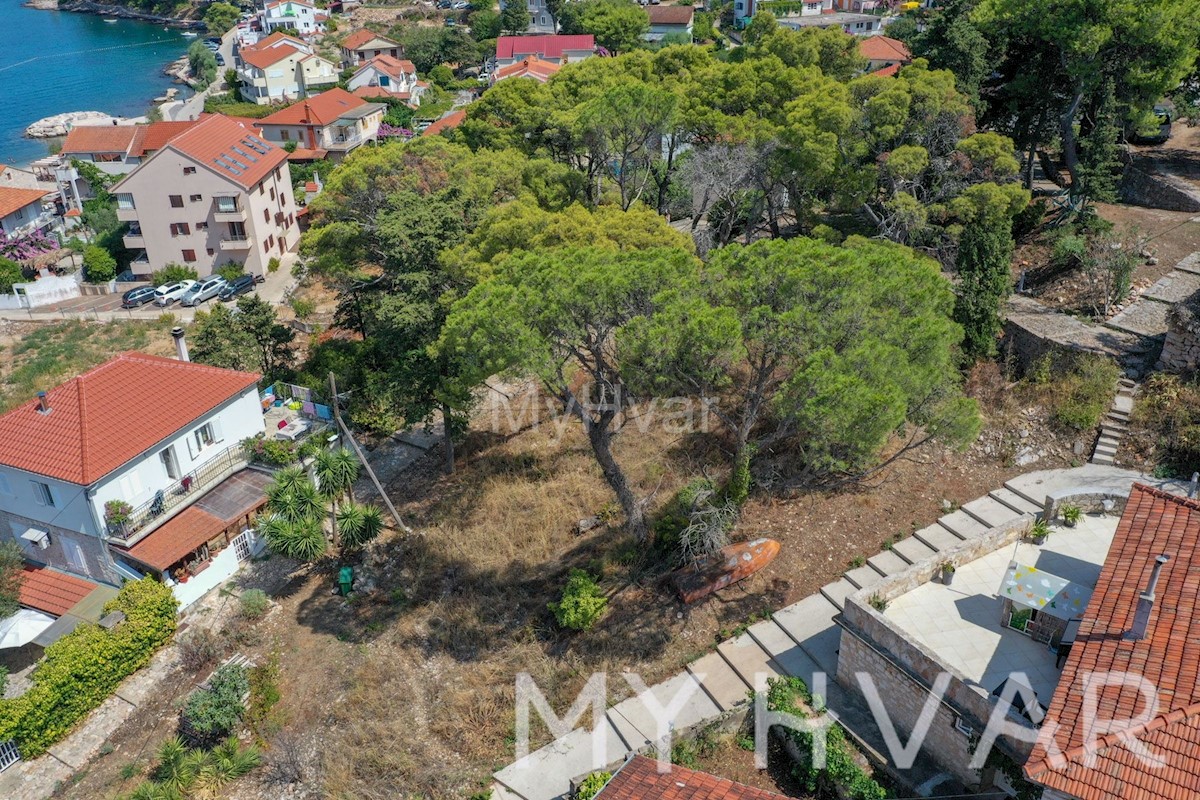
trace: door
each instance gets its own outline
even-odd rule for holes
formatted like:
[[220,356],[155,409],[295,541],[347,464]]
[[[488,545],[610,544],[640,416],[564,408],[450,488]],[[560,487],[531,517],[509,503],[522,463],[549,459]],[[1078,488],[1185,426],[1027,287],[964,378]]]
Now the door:
[[180,472],[178,466],[173,446],[161,450],[160,457],[168,477],[174,480],[178,480],[180,476]]
[[81,546],[75,540],[64,537],[59,537],[63,545],[64,554],[71,569],[81,574],[89,574],[85,555]]

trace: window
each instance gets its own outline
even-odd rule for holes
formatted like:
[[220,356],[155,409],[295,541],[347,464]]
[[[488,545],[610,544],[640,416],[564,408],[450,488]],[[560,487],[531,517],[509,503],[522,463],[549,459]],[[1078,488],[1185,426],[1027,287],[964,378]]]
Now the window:
[[263,244],[263,248],[265,253],[270,251],[270,245],[269,241],[264,241]]
[[202,195],[198,194],[194,194],[189,196],[189,202],[198,202],[202,200]]
[[286,129],[281,129],[280,134],[282,140],[286,142],[291,141],[290,130]]
[[184,206],[183,199],[181,195],[169,195],[170,206],[174,208],[181,208]]
[[276,191],[274,187],[273,186],[270,190],[270,198],[272,201],[276,199]]
[[24,216],[24,208],[19,208],[13,213],[14,219],[22,219]]
[[97,153],[92,155],[92,161],[95,163],[115,163],[123,160],[123,154],[111,153]]
[[50,486],[44,483],[36,481],[31,481],[34,490],[35,500],[39,505],[51,507],[55,506],[53,493]]
[[258,190],[260,194],[260,195],[265,194],[265,186],[262,182],[258,186]]
[[86,574],[88,572],[86,559],[82,547],[73,539],[65,537],[60,537],[58,541],[62,542],[64,553],[73,570]]
[[186,249],[181,251],[182,260],[186,262],[194,262],[197,260],[195,250],[193,249]]
[[196,230],[207,230],[208,226],[208,222],[203,221],[195,223]]
[[238,198],[230,196],[216,197],[216,211],[219,213],[234,213],[238,211]]
[[172,236],[189,235],[190,231],[189,225],[186,223],[170,223],[170,231]]
[[211,248],[206,248],[206,253],[209,257],[210,256],[214,255],[214,249],[210,247]]
[[382,87],[388,87],[390,84],[390,77],[382,74],[379,78],[379,85]]
[[173,447],[168,447],[160,452],[160,459],[169,478],[176,480],[180,479],[180,474]]
[[274,172],[274,176],[276,180],[277,180],[281,179],[282,175],[281,174],[281,169],[277,167]]
[[193,435],[197,453],[201,452],[205,449],[213,444],[216,440],[212,423],[207,423],[195,431]]
[[187,166],[183,168],[183,175],[190,175],[196,173],[196,167],[192,166]]
[[143,493],[143,488],[139,474],[135,471],[121,477],[119,481],[119,485],[122,496],[126,501],[134,502]]
[[270,222],[270,214],[268,209],[264,208],[263,211],[264,221],[269,222]]

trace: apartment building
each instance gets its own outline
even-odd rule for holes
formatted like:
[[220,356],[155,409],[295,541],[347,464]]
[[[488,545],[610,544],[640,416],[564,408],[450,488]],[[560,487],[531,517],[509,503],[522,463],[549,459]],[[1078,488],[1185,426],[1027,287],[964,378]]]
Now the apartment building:
[[337,65],[315,54],[312,46],[292,36],[276,32],[254,45],[240,48],[237,54],[237,72],[241,83],[240,92],[245,100],[261,105],[292,101],[316,94],[335,85],[339,78]]
[[204,119],[177,136],[110,189],[118,203],[117,217],[132,226],[124,240],[126,247],[143,250],[131,265],[136,274],[147,274],[170,263],[183,263],[194,267],[203,275],[230,261],[242,263],[248,273],[263,274],[270,259],[294,249],[299,239],[294,199],[286,152],[257,135],[245,124],[218,114]]

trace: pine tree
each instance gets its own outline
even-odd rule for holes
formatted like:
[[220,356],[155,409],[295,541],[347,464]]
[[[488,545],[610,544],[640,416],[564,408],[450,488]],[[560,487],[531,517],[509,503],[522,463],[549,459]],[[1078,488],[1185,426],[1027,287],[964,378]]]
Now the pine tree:
[[1081,188],[1078,194],[1084,202],[1115,202],[1117,198],[1115,175],[1119,174],[1121,165],[1119,159],[1119,141],[1120,132],[1116,117],[1117,113],[1114,89],[1111,81],[1106,83],[1098,106],[1095,112],[1092,130],[1081,140],[1079,172]]
[[964,329],[963,350],[972,359],[987,357],[995,352],[996,338],[1002,326],[1002,307],[1011,289],[1011,274],[1010,269],[1013,247],[1011,223],[1007,217],[988,220],[983,219],[965,229],[960,239],[956,264],[960,279],[959,290],[954,312],[955,319]]

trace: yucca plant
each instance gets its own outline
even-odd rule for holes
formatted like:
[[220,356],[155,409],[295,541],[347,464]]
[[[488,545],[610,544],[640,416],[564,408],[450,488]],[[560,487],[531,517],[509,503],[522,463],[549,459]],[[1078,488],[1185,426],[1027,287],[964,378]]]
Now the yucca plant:
[[337,514],[336,523],[343,547],[357,549],[376,538],[385,526],[382,511],[375,505],[363,505],[350,502],[343,505]]
[[346,497],[353,501],[353,485],[359,474],[359,463],[357,457],[344,447],[333,450],[325,450],[316,455],[315,470],[321,492],[327,499],[335,503]]
[[310,517],[292,521],[279,514],[273,514],[259,524],[258,530],[264,537],[271,550],[291,558],[303,561],[315,560],[326,553],[328,545],[321,518]]
[[293,485],[272,484],[266,488],[268,510],[292,522],[323,516],[325,505],[322,497],[313,483],[306,478],[303,482]]
[[195,777],[194,765],[189,758],[190,752],[181,738],[175,737],[164,742],[160,747],[157,754],[159,763],[152,775],[154,781],[161,785],[182,792],[188,788]]

